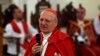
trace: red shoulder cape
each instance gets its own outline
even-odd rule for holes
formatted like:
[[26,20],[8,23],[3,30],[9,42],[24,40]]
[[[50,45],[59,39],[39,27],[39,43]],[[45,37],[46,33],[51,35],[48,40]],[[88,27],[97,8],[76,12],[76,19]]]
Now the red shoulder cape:
[[[55,52],[60,54],[62,56],[75,56],[75,51],[73,41],[67,34],[63,33],[58,30],[54,30],[50,38],[49,39],[47,48],[45,54],[45,56],[54,56]],[[24,56],[32,56],[32,48],[34,45],[35,43],[36,45],[36,41],[35,36],[34,36],[27,49]],[[42,36],[40,32],[41,37],[42,39]],[[42,40],[41,39],[41,41],[42,41]]]

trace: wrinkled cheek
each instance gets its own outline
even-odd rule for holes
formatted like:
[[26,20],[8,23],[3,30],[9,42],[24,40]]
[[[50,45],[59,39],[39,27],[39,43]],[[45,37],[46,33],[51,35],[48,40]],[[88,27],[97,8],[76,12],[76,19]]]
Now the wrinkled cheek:
[[51,25],[49,28],[48,26],[48,31],[53,31],[51,30],[53,29]]

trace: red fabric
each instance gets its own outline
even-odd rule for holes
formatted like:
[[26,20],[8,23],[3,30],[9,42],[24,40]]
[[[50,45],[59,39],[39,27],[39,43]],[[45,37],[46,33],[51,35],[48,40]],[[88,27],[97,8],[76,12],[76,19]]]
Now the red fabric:
[[10,21],[12,22],[10,23],[12,27],[13,30],[17,33],[21,33],[20,29],[19,28],[15,22],[14,21]]
[[[75,52],[74,45],[72,40],[67,34],[63,33],[58,30],[55,30],[49,39],[47,48],[45,54],[45,56],[54,56],[55,52],[58,53],[62,54],[60,55],[63,56],[75,56]],[[28,47],[26,51],[24,56],[32,56],[32,48],[34,45],[35,43],[36,45],[36,39],[35,38],[37,37],[33,37],[33,38]],[[40,32],[41,37],[42,39],[42,35]]]
[[96,56],[100,56],[100,48],[99,47],[95,45],[91,45],[90,47],[92,51],[93,49],[93,53],[94,52]]
[[[87,45],[81,44],[83,45],[77,44],[81,46],[77,47],[79,48],[79,52],[81,52],[76,54],[79,55],[81,53],[81,56],[100,56],[100,49],[98,45],[97,47],[96,40],[96,36],[94,34],[92,25],[91,22],[88,26],[84,26],[86,27],[84,29],[87,35],[89,40],[91,43],[91,45]],[[72,30],[72,34],[76,32],[75,31],[79,32],[77,31],[80,30],[78,26],[77,28],[77,25],[76,25],[72,23],[71,22],[71,26],[74,26],[70,28],[74,28],[70,30]],[[86,24],[84,25],[86,25],[90,22],[88,21],[83,22]],[[76,21],[76,23],[77,23],[77,22]]]
[[[84,45],[81,45],[79,46],[79,52],[80,52],[79,54],[82,56],[96,56],[96,54],[94,53],[94,51],[89,47]],[[81,54],[80,54],[81,53]]]
[[57,15],[57,13],[54,9],[50,8],[47,8],[46,11],[48,11],[56,15]]
[[76,55],[83,56],[100,56],[100,48],[99,50],[97,46],[92,46],[94,45],[89,46],[81,44],[82,45],[78,45],[78,54]]
[[[21,31],[17,25],[14,21],[11,21],[11,25],[13,30],[18,33],[21,33]],[[26,22],[24,21],[22,21],[22,23],[24,30],[25,34],[28,34],[28,26]]]
[[[12,27],[13,30],[17,33],[21,33],[21,31],[17,25],[14,21],[10,21],[12,22],[10,23]],[[22,21],[22,24],[24,29],[24,33],[26,34],[30,33],[28,31],[28,26],[26,22],[24,21]],[[25,48],[26,49],[29,43],[26,41],[25,40],[23,44],[20,45],[24,47],[22,48]]]

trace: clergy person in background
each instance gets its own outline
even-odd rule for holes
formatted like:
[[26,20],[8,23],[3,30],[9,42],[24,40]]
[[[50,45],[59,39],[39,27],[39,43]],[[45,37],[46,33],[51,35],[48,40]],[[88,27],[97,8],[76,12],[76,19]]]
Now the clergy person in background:
[[[96,36],[93,30],[93,27],[91,21],[90,21],[86,19],[85,20],[86,10],[80,3],[78,10],[77,8],[77,16],[76,14],[77,18],[76,21],[70,21],[71,25],[70,26],[70,30],[69,28],[70,32],[70,33],[73,37],[73,38],[75,41],[76,42],[81,46],[81,48],[79,52],[82,52],[81,56],[92,56],[90,55],[95,56],[100,56],[99,52],[100,54],[100,50],[98,46],[97,45],[96,40]],[[87,50],[87,51],[86,52],[86,50]]]
[[[41,12],[39,20],[39,27],[41,32],[37,35],[39,35],[41,36],[39,37],[39,36],[35,35],[37,36],[34,36],[27,49],[25,53],[25,56],[75,56],[75,51],[73,41],[69,35],[62,32],[57,29],[58,19],[57,20],[57,15],[56,11],[51,8],[49,8],[45,9],[45,10]],[[39,41],[38,43],[40,37],[40,44]],[[38,40],[37,39],[38,37]]]
[[20,51],[18,55],[19,56],[24,56],[25,49],[26,49],[30,41],[32,36],[36,34],[37,34],[38,31],[30,25],[25,22],[23,18],[23,14],[22,11],[15,5],[13,4],[9,6],[5,13],[7,15],[9,16],[7,17],[14,19],[10,21],[12,22],[10,22],[6,25],[5,30],[4,36],[7,42],[8,48],[7,53],[9,54],[6,56],[17,56],[17,49],[18,49],[16,45],[16,38],[19,38],[20,39],[19,43],[20,42],[19,48],[20,46]]
[[94,29],[97,36],[97,43],[100,47],[100,14],[94,19],[93,23]]

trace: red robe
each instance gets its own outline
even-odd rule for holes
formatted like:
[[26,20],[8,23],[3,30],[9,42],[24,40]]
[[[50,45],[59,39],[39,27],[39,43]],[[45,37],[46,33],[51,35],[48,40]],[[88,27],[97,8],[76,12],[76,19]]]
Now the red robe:
[[[75,56],[75,51],[73,41],[67,34],[63,33],[58,30],[54,30],[51,36],[48,41],[48,45],[45,53],[45,56],[54,56],[55,53],[58,53],[62,56]],[[34,45],[35,43],[36,45],[36,37],[33,37],[33,38],[28,47],[26,51],[24,56],[32,56],[32,48]],[[43,39],[42,35],[40,32],[41,38],[42,39]],[[41,41],[42,43],[42,40]]]
[[[85,24],[84,29],[88,37],[88,38],[91,43],[91,45],[82,45],[82,46],[79,46],[80,49],[80,52],[82,52],[83,55],[82,56],[86,56],[87,55],[87,56],[91,56],[92,55],[92,56],[100,56],[100,50],[99,47],[97,46],[97,44],[96,44],[96,36],[93,30],[93,27],[91,22],[86,20],[86,21],[84,21],[84,24]],[[80,33],[80,27],[78,25],[77,21],[70,21],[71,25],[70,25],[70,29],[69,30],[70,30],[70,34],[73,36],[74,33],[77,32]],[[72,27],[73,29],[71,29]],[[86,51],[86,50],[88,50]],[[87,52],[88,51],[88,52]]]

